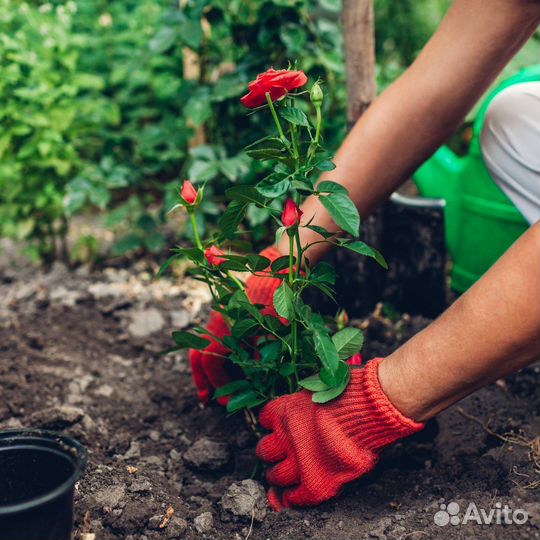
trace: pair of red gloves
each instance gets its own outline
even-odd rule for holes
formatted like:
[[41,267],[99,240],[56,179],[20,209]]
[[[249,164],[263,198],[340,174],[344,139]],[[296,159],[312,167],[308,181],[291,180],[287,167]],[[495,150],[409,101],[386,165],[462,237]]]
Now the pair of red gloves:
[[[373,470],[378,460],[381,449],[399,439],[410,435],[422,429],[423,425],[404,416],[394,407],[381,388],[378,377],[378,366],[384,360],[380,358],[370,361],[363,369],[352,367],[350,384],[341,397],[324,404],[313,403],[311,393],[305,390],[273,400],[260,412],[260,424],[272,432],[259,441],[256,451],[260,459],[273,465],[267,472],[267,479],[271,485],[268,495],[271,506],[278,511],[283,507],[316,505],[335,496],[345,484]],[[190,356],[193,378],[199,392],[199,399],[206,404],[214,391],[231,380],[227,361],[214,354],[227,355],[227,348],[211,338],[211,344],[203,351],[191,351]],[[247,293],[252,303],[265,305],[264,314],[275,314],[272,296],[282,281],[272,277],[252,276],[246,283]],[[220,313],[212,313],[207,329],[210,334],[222,337],[230,333]],[[274,247],[260,253],[272,261],[281,255]],[[350,364],[360,364],[360,355],[351,358]],[[222,397],[217,401],[225,405],[228,398]]]

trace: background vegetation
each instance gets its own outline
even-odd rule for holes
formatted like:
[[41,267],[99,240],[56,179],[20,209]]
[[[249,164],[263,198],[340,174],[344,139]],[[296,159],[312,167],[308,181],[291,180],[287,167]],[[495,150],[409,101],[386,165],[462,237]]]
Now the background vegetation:
[[[0,0],[0,119],[0,236],[10,236],[26,243],[28,252],[36,259],[69,258],[65,238],[73,215],[99,211],[105,225],[115,232],[114,254],[119,255],[140,251],[159,252],[166,244],[167,211],[174,203],[180,179],[188,177],[195,182],[209,182],[200,227],[210,227],[216,222],[224,189],[232,183],[251,182],[265,173],[241,151],[247,142],[265,135],[267,127],[259,115],[248,115],[238,101],[255,75],[271,66],[281,68],[292,62],[312,78],[324,81],[327,95],[325,117],[333,120],[325,128],[326,145],[334,149],[345,135],[345,78],[339,0],[135,0],[33,1]],[[449,0],[376,0],[378,86],[383,89],[411,63],[441,19]],[[267,216],[263,209],[250,211],[247,224],[261,242],[264,238]],[[99,248],[92,235],[79,238],[86,249],[71,249],[71,258],[94,257]],[[187,224],[183,234],[192,234]]]

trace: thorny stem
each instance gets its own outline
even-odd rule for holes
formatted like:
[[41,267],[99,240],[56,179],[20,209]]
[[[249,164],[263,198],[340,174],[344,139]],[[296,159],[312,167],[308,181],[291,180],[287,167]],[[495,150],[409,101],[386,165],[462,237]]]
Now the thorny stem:
[[204,249],[201,241],[196,222],[194,210],[188,207],[188,211],[194,234],[195,241],[198,248],[202,251],[204,251]]
[[275,123],[279,132],[280,138],[286,147],[290,150],[290,143],[284,133],[282,128],[274,106],[273,102],[271,98],[270,93],[267,92],[265,95],[271,112]]
[[315,138],[313,139],[308,152],[308,161],[312,160],[313,155],[317,148],[319,143],[321,131],[322,123],[322,118],[321,105],[316,106],[316,129]]
[[[294,295],[295,293],[295,278],[297,274],[299,266],[299,262],[298,258],[301,254],[300,251],[297,255],[296,272],[294,266],[294,246],[295,238],[299,235],[298,230],[297,226],[291,235],[291,230],[288,231],[289,237],[289,282]],[[297,384],[299,379],[296,365],[298,350],[298,328],[296,314],[294,314],[293,318],[290,322],[291,326],[291,332],[292,350],[291,361],[293,365],[295,377]],[[289,383],[291,387],[291,382],[289,378]]]
[[246,292],[244,284],[241,281],[228,271],[226,273],[229,278],[236,284],[238,288],[244,292]]

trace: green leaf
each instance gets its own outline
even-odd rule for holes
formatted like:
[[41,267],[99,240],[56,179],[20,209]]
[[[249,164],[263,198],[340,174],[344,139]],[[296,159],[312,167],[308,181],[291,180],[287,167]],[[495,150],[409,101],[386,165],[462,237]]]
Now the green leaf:
[[178,37],[176,28],[169,26],[165,26],[160,29],[149,42],[149,47],[152,52],[159,54],[163,53],[174,45]]
[[197,350],[202,350],[206,348],[211,343],[209,340],[184,331],[176,331],[172,333],[173,340],[179,348],[191,348]]
[[320,404],[325,403],[337,397],[343,393],[347,387],[349,383],[350,379],[350,369],[347,369],[345,377],[341,383],[337,387],[315,392],[312,396],[312,401]]
[[269,148],[262,148],[246,150],[246,154],[250,157],[255,160],[262,160],[262,161],[274,159],[281,159],[287,156],[283,149],[277,148],[267,147]]
[[278,370],[279,374],[285,377],[288,377],[294,373],[295,373],[295,365],[291,362],[287,362],[289,363],[284,363]]
[[360,241],[354,241],[356,242],[345,243],[341,245],[350,250],[360,254],[374,258],[378,264],[380,264],[383,268],[388,269],[388,265],[381,253],[377,250]]
[[219,222],[219,227],[226,238],[230,238],[235,235],[244,216],[247,207],[247,203],[237,201],[233,201],[228,205]]
[[287,254],[286,256],[282,256],[274,260],[271,265],[271,270],[274,272],[278,272],[285,269],[289,267],[289,257]]
[[197,248],[187,248],[181,247],[177,249],[180,253],[196,263],[202,263],[204,260],[204,252]]
[[280,116],[284,119],[292,124],[307,127],[309,126],[309,121],[305,113],[299,109],[295,108],[288,107],[280,109]]
[[335,374],[339,365],[339,356],[335,346],[331,338],[325,332],[317,331],[314,334],[314,339],[315,349],[324,367],[328,369],[331,374]]
[[328,211],[335,222],[340,228],[354,236],[358,236],[359,232],[360,220],[358,211],[349,197],[342,193],[332,193],[325,196],[320,196],[319,200]]
[[253,330],[258,329],[259,325],[256,321],[249,319],[242,319],[237,321],[232,328],[231,332],[234,337],[240,339],[248,335],[253,335]]
[[310,277],[313,281],[323,282],[327,283],[334,284],[336,280],[336,273],[333,267],[329,264],[325,262],[319,262],[314,268]]
[[318,170],[323,171],[330,171],[335,169],[336,165],[330,160],[324,160],[319,162],[315,165]]
[[265,270],[270,264],[270,260],[266,257],[254,254],[247,255],[247,261],[250,268],[253,272],[257,272]]
[[290,184],[290,180],[286,177],[285,179],[277,181],[274,179],[266,179],[257,184],[256,188],[259,193],[265,197],[270,198],[276,198],[286,193],[289,188]]
[[260,348],[259,351],[261,355],[261,362],[264,364],[270,363],[276,361],[280,356],[282,348],[281,342],[277,341],[272,342],[267,344]]
[[362,346],[364,341],[364,337],[362,331],[357,328],[347,327],[332,336],[332,340],[335,346],[341,360],[346,360],[355,354],[358,353]]
[[298,384],[302,387],[310,391],[315,392],[328,390],[330,387],[320,379],[319,375],[315,374],[300,381]]
[[251,387],[250,382],[244,379],[239,379],[224,385],[217,389],[214,393],[214,398],[230,395],[240,390],[244,390]]
[[295,313],[294,298],[293,292],[288,284],[285,280],[275,292],[273,299],[273,303],[277,313],[282,317],[290,321],[294,316]]
[[323,227],[318,226],[314,225],[307,225],[306,227],[312,230],[317,233],[324,238],[327,239],[333,236],[335,236],[335,233],[333,233],[327,230]]
[[261,205],[265,205],[267,198],[258,192],[256,188],[252,186],[244,185],[239,185],[228,189],[226,192],[227,197],[231,200],[237,201],[245,203],[252,203]]
[[348,195],[348,190],[342,185],[332,181],[321,181],[317,186],[317,191],[323,193],[343,193]]
[[163,275],[173,262],[181,257],[179,254],[175,254],[167,259],[160,268],[156,276],[158,278],[162,277]]
[[232,396],[229,401],[226,408],[227,412],[232,413],[245,408],[251,408],[261,404],[265,402],[268,398],[261,397],[259,393],[253,390],[246,390]]

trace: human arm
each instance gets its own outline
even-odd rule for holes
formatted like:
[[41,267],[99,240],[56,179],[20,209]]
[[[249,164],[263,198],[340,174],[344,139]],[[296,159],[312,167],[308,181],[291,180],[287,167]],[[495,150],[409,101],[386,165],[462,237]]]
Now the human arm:
[[[375,101],[357,123],[343,143],[335,158],[336,168],[323,176],[320,180],[332,180],[345,186],[364,219],[379,203],[387,197],[454,132],[467,113],[505,65],[534,32],[540,21],[540,4],[533,0],[456,0],[436,32],[411,67]],[[322,226],[330,230],[338,230],[329,214],[315,197],[309,197],[302,207],[305,223],[315,216],[312,224]],[[308,250],[310,261],[316,261],[330,245],[319,242]],[[317,241],[321,238],[310,229],[301,228],[302,245]],[[281,253],[288,253],[287,237],[278,246]]]
[[261,413],[261,424],[273,432],[260,441],[256,451],[259,457],[274,466],[267,471],[267,478],[271,485],[269,500],[273,507],[315,505],[336,495],[343,485],[369,472],[375,467],[381,448],[422,428],[422,423],[482,386],[538,360],[540,349],[540,221],[529,229],[476,284],[463,295],[438,319],[386,358],[370,362],[364,370],[353,370],[350,385],[342,396],[325,404],[312,403],[310,392],[304,391],[272,401]]

